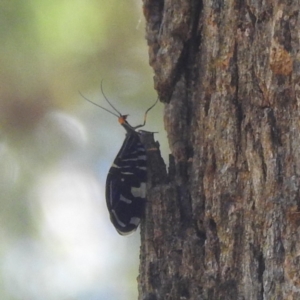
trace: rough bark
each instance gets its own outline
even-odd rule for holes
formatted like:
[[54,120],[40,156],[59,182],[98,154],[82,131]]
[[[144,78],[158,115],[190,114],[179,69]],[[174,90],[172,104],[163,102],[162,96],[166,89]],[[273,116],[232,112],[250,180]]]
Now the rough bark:
[[[161,101],[165,103],[165,124],[172,156],[168,178],[155,176],[150,179],[146,216],[141,229],[142,240],[139,285],[139,300],[172,299],[229,299],[300,299],[300,108],[300,69],[299,40],[300,34],[299,1],[276,1],[162,0],[143,0],[145,17],[147,22],[146,35],[149,47],[150,64],[153,68],[155,86]],[[150,162],[150,172],[157,172],[158,164]]]

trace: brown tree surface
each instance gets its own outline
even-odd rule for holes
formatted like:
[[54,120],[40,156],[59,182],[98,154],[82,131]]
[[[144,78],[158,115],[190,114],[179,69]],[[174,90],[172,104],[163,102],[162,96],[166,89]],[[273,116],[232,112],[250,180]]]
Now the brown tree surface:
[[240,299],[300,299],[300,120],[299,116],[300,86],[299,78],[300,74],[299,40],[300,36],[299,1],[217,0],[144,0],[144,12],[146,19],[146,35],[149,47],[150,62],[155,74],[154,81],[160,99],[165,105],[165,127],[167,131],[172,157],[168,177],[164,172],[161,162],[150,162],[150,177],[146,217],[141,230],[142,239],[139,284],[139,300],[172,299],[176,300],[191,299]]

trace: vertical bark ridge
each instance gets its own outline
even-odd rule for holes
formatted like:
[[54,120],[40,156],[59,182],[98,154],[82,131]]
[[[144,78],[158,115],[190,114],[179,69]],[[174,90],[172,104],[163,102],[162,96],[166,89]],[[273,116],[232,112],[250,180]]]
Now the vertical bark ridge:
[[155,73],[155,85],[159,95],[165,104],[165,123],[171,152],[174,158],[174,166],[168,180],[157,187],[161,191],[151,202],[147,216],[152,222],[142,246],[142,250],[140,299],[296,299],[300,298],[299,262],[300,244],[300,202],[299,198],[300,178],[300,142],[299,101],[300,97],[299,14],[299,4],[295,2],[269,1],[213,1],[175,0],[158,1],[144,0],[145,7],[149,8],[151,4],[160,3],[160,23],[154,33],[151,18],[147,18],[147,36],[150,52],[150,63]]

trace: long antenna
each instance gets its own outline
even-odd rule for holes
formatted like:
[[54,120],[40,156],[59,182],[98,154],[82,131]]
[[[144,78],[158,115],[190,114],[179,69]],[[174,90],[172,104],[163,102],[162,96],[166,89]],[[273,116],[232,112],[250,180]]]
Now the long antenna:
[[[92,101],[87,98],[79,91],[79,94],[87,101],[93,104],[98,107],[99,107],[115,116],[119,118],[121,115],[122,114],[118,115],[116,114],[107,109]],[[105,99],[107,100],[106,97]],[[109,101],[108,102],[109,104]]]
[[123,115],[110,103],[110,102],[106,96],[103,90],[103,80],[101,80],[101,91],[105,99],[108,103],[119,115],[118,117]]
[[153,105],[149,108],[147,109],[144,115],[144,120],[143,124],[136,126],[133,128],[135,129],[145,126],[146,122],[147,115],[150,110],[156,105],[159,99],[157,97],[157,99]]
[[[79,91],[79,94],[87,101],[93,104],[98,107],[99,107],[113,115],[119,118],[123,116],[110,102],[106,96],[103,90],[103,80],[101,80],[101,90],[102,94],[107,102],[119,115],[118,115],[111,111],[90,100],[87,98]],[[158,97],[157,99],[153,105],[147,109],[144,115],[144,120],[143,124],[133,127],[131,127],[135,129],[145,126],[148,112],[156,105],[159,99]]]

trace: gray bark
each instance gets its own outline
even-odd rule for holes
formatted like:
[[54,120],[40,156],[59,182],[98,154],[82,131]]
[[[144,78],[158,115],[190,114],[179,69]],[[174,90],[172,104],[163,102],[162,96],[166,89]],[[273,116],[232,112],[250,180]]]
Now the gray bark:
[[[149,47],[150,64],[153,68],[155,86],[161,101],[165,103],[165,124],[172,156],[168,177],[161,169],[149,182],[147,209],[141,232],[142,238],[139,284],[139,299],[203,299],[208,300],[229,299],[300,299],[300,131],[300,67],[299,44],[300,30],[299,13],[300,1],[250,1],[144,0],[144,13],[147,21],[146,34]],[[150,161],[149,170],[155,174],[160,164],[158,160]]]

